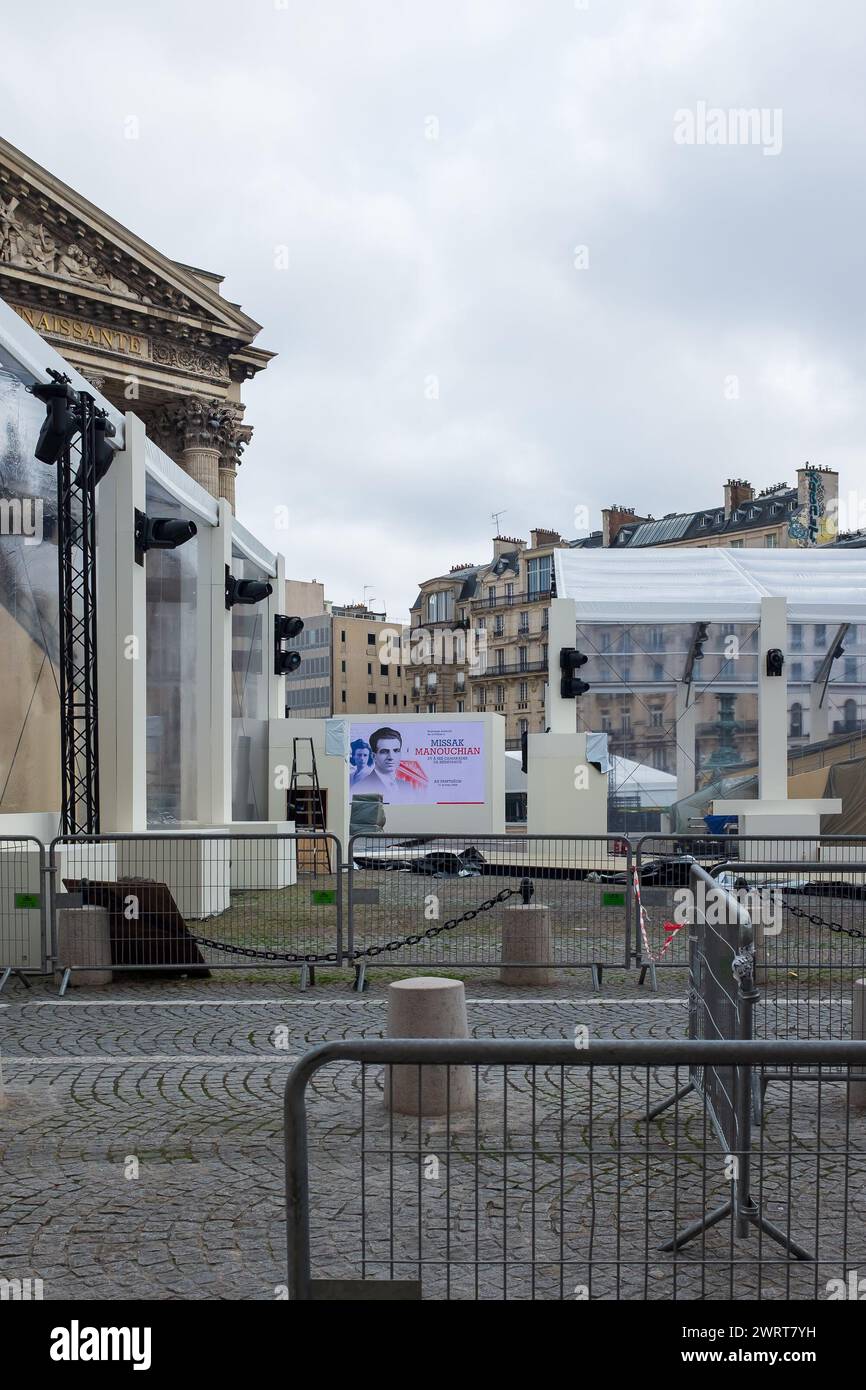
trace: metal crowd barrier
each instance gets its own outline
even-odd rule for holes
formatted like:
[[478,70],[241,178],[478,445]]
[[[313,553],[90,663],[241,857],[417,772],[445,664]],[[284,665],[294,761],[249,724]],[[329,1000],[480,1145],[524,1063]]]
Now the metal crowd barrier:
[[72,973],[100,974],[138,971],[204,975],[215,969],[300,968],[303,985],[316,964],[338,965],[342,959],[342,846],[333,835],[315,832],[280,835],[245,833],[241,835],[209,832],[116,834],[56,838],[50,846],[55,967],[63,972],[62,993]]
[[[755,978],[761,998],[754,1011],[755,1035],[766,1038],[863,1038],[866,1028],[866,864],[823,859],[793,865],[786,861],[751,863],[741,859],[712,866],[714,879],[728,881],[753,918],[756,949]],[[773,1069],[760,1074],[761,1096],[770,1080],[788,1080],[787,1073]]]
[[[418,1041],[393,1039],[327,1043],[306,1054],[291,1071],[284,1094],[289,1295],[296,1300],[383,1299],[753,1300],[830,1298],[852,1270],[866,1268],[866,1204],[852,1199],[866,1179],[866,1043],[833,1041],[592,1041],[580,1051],[570,1042],[502,1040]],[[734,1153],[716,1145],[707,1087],[675,1102],[657,1124],[644,1119],[658,1092],[678,1092],[688,1075],[729,1072],[735,1078],[770,1062],[818,1069],[817,1085],[774,1087],[747,1158],[743,1128],[732,1131]],[[391,1066],[417,1067],[420,1098],[424,1068],[437,1067],[455,1079],[448,1092],[467,1094],[452,1068],[470,1068],[475,1093],[470,1110],[426,1117],[386,1109]],[[822,1085],[823,1069],[845,1070],[846,1085]],[[734,1102],[741,1116],[749,1107],[737,1088]],[[680,1250],[693,1225],[700,1235]]]
[[666,938],[663,924],[674,920],[677,890],[689,885],[689,862],[693,859],[707,868],[717,863],[735,860],[747,862],[783,861],[789,866],[817,861],[866,863],[866,837],[842,836],[675,835],[654,833],[641,836],[633,843],[633,864],[642,904],[652,925],[649,934],[650,959],[641,938],[638,905],[633,891],[633,922],[631,934],[635,963],[642,966],[652,964],[653,968],[685,968],[688,963],[688,943],[686,933],[680,932]]
[[348,844],[348,960],[359,968],[375,961],[401,967],[485,967],[514,964],[502,954],[502,909],[521,903],[521,886],[527,879],[532,886],[532,903],[548,908],[549,950],[534,963],[539,966],[592,969],[597,986],[604,967],[627,968],[631,956],[629,898],[631,874],[631,846],[622,836],[463,835],[384,835],[353,835]]
[[26,985],[29,975],[44,974],[48,968],[49,940],[46,880],[46,859],[44,845],[34,836],[1,836],[0,841],[0,991],[12,974],[17,975]]

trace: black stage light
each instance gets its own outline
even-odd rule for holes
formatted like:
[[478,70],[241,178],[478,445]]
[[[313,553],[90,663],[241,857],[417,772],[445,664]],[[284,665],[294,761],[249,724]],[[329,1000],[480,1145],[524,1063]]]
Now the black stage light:
[[275,615],[275,637],[276,641],[290,640],[298,636],[304,627],[304,621],[299,617],[280,615]]
[[173,550],[185,544],[197,534],[196,524],[191,521],[173,518],[151,518],[136,508],[135,515],[135,559],[137,564],[144,564],[144,554],[151,549]]
[[272,594],[273,590],[270,582],[255,580],[240,580],[232,576],[227,565],[226,569],[225,592],[225,606],[229,609],[238,604],[245,605],[253,605],[261,602]]
[[80,426],[78,411],[79,397],[66,375],[49,368],[50,383],[38,383],[28,388],[29,392],[46,405],[46,417],[41,428],[35,451],[35,459],[51,466],[58,462],[64,450]]
[[276,652],[275,659],[275,675],[284,675],[290,672],[297,670],[301,663],[302,659],[301,654],[297,651],[281,652]]
[[[93,461],[94,477],[93,481],[95,487],[107,473],[113,461],[115,452],[108,441],[116,435],[115,425],[107,418],[106,413],[97,409],[94,412],[94,450]],[[82,458],[74,479],[75,486],[81,489],[85,484],[84,458]]]
[[844,655],[845,651],[844,647],[840,642],[835,649],[833,655],[833,661],[840,659]]
[[766,672],[768,676],[775,677],[781,677],[784,663],[784,656],[781,649],[774,648],[767,651],[766,656]]
[[588,657],[573,648],[562,648],[559,661],[561,674],[560,690],[562,698],[578,698],[590,689],[590,685],[579,678],[576,672],[587,662]]
[[274,673],[279,677],[297,669],[301,663],[301,655],[298,651],[285,652],[282,647],[283,642],[297,637],[304,628],[304,622],[300,617],[277,614],[274,619]]

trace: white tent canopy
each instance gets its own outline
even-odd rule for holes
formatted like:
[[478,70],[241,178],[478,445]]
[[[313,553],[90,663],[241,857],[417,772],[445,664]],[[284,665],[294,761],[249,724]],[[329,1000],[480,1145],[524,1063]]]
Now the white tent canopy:
[[642,551],[607,549],[563,549],[555,551],[556,595],[575,600],[577,623],[700,622],[714,619],[732,622],[759,621],[761,597],[787,597],[790,622],[831,621],[866,622],[866,550],[824,549],[677,548]]
[[[610,796],[618,792],[625,794],[638,794],[642,808],[668,807],[677,799],[676,777],[652,767],[613,755],[611,759],[612,769],[608,784]],[[512,751],[506,751],[505,786],[507,792],[526,792],[528,780],[521,767],[521,753]]]

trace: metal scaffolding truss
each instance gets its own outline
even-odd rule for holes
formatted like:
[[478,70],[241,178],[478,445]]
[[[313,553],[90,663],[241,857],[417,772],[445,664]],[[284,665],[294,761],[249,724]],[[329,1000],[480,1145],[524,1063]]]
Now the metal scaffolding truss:
[[61,754],[62,780],[61,827],[64,834],[90,834],[99,832],[98,715],[96,605],[96,532],[95,509],[96,469],[96,413],[92,397],[80,392],[80,430],[62,452],[58,465],[58,521]]

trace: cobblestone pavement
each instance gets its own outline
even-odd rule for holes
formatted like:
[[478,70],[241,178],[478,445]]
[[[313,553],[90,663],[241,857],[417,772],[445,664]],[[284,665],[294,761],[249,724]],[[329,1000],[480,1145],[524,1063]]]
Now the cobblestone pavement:
[[[379,971],[367,995],[351,994],[340,976],[301,995],[281,976],[184,981],[125,981],[100,991],[73,990],[62,1002],[48,988],[11,986],[0,997],[0,1033],[6,1090],[0,1114],[0,1278],[42,1277],[46,1298],[173,1298],[272,1299],[280,1297],[286,1275],[282,1143],[282,1093],[292,1059],[322,1040],[382,1035],[388,973]],[[501,1288],[503,1231],[520,1241],[537,1218],[545,1228],[544,1260],[535,1271],[536,1293],[557,1293],[556,1251],[566,1249],[566,1281],[586,1282],[585,1223],[609,1233],[600,1247],[592,1296],[627,1296],[670,1296],[670,1266],[645,1264],[632,1279],[626,1263],[617,1275],[617,1242],[635,1240],[635,1226],[623,1217],[657,1201],[659,1174],[642,1158],[616,1153],[610,1139],[617,1112],[616,1085],[594,1085],[596,1124],[604,1118],[605,1152],[596,1165],[591,1203],[584,1170],[567,1178],[572,1203],[548,1196],[536,1210],[523,1144],[533,1098],[527,1077],[480,1077],[480,1112],[491,1125],[481,1189],[471,1186],[466,1155],[448,1183],[431,1184],[422,1227],[435,1257],[449,1228],[473,1236],[476,1197],[488,1213],[482,1293]],[[588,972],[576,972],[548,992],[504,989],[482,973],[467,975],[470,1026],[475,1037],[572,1037],[576,1023],[586,1025],[592,1037],[683,1037],[687,1020],[681,972],[666,972],[658,996],[607,976],[602,996],[590,994]],[[309,1102],[320,1273],[337,1273],[337,1253],[358,1239],[360,1071],[346,1063],[318,1074]],[[396,1187],[392,1162],[381,1154],[372,1158],[367,1213],[378,1225],[365,1252],[380,1278],[391,1251],[388,1223],[395,1195],[405,1202],[406,1165]],[[544,1162],[549,1164],[554,1122],[565,1100],[576,1124],[587,1107],[552,1076],[538,1092],[537,1120],[547,1136]],[[510,1097],[512,1205],[504,1222],[496,1142],[506,1088]],[[382,1080],[370,1074],[364,1132],[394,1134],[375,1092]],[[702,1136],[691,1120],[691,1176],[683,1179],[684,1213],[697,1200]],[[824,1136],[840,1124],[838,1089],[823,1104]],[[425,1294],[443,1294],[443,1265],[425,1269]],[[700,1273],[678,1260],[689,1294],[701,1297]],[[418,1131],[398,1125],[404,1159],[417,1180],[418,1163],[404,1148]],[[628,1080],[629,1125],[634,1125],[642,1078]],[[671,1121],[658,1130],[663,1149],[652,1164],[670,1162]],[[797,1116],[806,1157],[815,1115]],[[414,1228],[409,1222],[394,1247],[402,1258]],[[767,1172],[767,1184],[787,1203],[778,1172]],[[526,1265],[509,1291],[528,1292]],[[663,1095],[669,1077],[654,1081],[654,1096]],[[838,1202],[824,1222],[840,1222]],[[622,1192],[639,1193],[631,1205],[620,1201]],[[852,1216],[859,1238],[862,1204]],[[562,1182],[552,1168],[546,1186]]]

